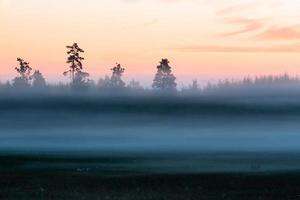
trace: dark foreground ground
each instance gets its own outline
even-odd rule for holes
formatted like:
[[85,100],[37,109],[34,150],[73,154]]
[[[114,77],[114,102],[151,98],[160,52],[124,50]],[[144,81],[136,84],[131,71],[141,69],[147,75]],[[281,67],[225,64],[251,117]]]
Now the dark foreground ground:
[[[0,199],[14,199],[18,200],[27,199],[75,199],[139,200],[147,199],[164,200],[176,200],[227,199],[233,200],[237,199],[250,200],[289,200],[300,199],[300,171],[275,171],[271,172],[261,171],[257,168],[257,172],[213,172],[185,173],[181,172],[175,173],[156,172],[152,173],[151,171],[127,170],[121,167],[118,168],[115,160],[104,160],[100,161],[95,165],[96,160],[85,160],[69,159],[65,161],[60,158],[56,159],[43,157],[5,156],[1,156],[0,161]],[[107,166],[114,163],[115,168],[100,167],[102,162]]]
[[258,200],[256,199],[285,200],[300,199],[300,173],[274,174],[195,174],[178,174],[168,175],[164,174],[156,175],[107,176],[76,172],[68,172],[40,170],[42,171],[17,171],[0,174],[0,198],[3,199],[86,199],[111,199],[122,200],[135,199],[139,200],[146,199],[172,199],[176,200],[203,199],[245,199]]

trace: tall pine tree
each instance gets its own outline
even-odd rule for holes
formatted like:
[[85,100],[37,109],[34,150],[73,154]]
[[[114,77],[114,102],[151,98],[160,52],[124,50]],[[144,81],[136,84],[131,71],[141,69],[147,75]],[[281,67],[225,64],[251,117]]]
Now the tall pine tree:
[[30,86],[30,82],[31,76],[30,76],[32,68],[30,67],[29,62],[27,62],[20,58],[17,58],[17,60],[19,63],[19,67],[15,67],[15,70],[18,72],[19,76],[13,79],[13,86],[20,89],[29,88]]
[[66,48],[68,49],[67,55],[68,53],[67,63],[70,64],[69,69],[69,70],[64,72],[63,74],[66,76],[69,75],[71,79],[72,83],[72,88],[77,89],[81,89],[87,87],[87,86],[89,82],[88,76],[89,78],[89,74],[83,71],[83,67],[82,60],[83,62],[84,58],[80,56],[80,53],[84,53],[84,50],[83,50],[79,47],[77,43],[75,43],[71,46],[67,46]]
[[171,66],[170,68],[168,59],[161,59],[163,60],[159,63],[161,64],[157,66],[157,72],[153,81],[152,88],[155,90],[163,92],[176,92],[176,87],[177,85],[175,81],[176,81],[176,77],[172,74]]
[[122,76],[125,71],[125,68],[124,68],[119,64],[117,62],[116,66],[111,69],[112,71],[112,75],[110,81],[111,87],[115,89],[124,89],[125,87],[125,83],[122,79]]

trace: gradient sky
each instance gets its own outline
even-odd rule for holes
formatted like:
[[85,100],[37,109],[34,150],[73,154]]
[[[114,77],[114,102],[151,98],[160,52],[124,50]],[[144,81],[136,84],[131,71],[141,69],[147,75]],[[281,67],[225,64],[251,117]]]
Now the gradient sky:
[[49,81],[66,81],[67,77],[63,77],[62,72],[67,69],[65,46],[76,41],[85,51],[85,69],[95,79],[110,73],[109,69],[117,62],[121,63],[126,69],[125,80],[134,78],[147,85],[152,81],[157,65],[161,58],[168,57],[179,84],[191,82],[194,78],[202,82],[215,80],[221,78],[238,78],[249,75],[273,74],[288,73],[294,75],[300,74],[300,0],[132,0],[0,0],[0,44],[1,48],[0,77],[2,81],[12,79],[16,74],[13,68],[17,66],[16,58],[21,57],[29,61],[34,69],[40,69]]

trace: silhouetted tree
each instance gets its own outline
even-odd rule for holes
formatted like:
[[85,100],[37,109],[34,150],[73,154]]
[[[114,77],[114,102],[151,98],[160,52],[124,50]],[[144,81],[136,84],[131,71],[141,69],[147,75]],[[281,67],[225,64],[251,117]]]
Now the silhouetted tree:
[[39,70],[35,70],[34,74],[31,76],[32,82],[32,87],[37,89],[46,87],[46,83],[45,79],[42,74]]
[[159,63],[161,64],[157,66],[157,72],[153,81],[153,86],[152,84],[153,89],[160,91],[169,92],[175,92],[176,90],[176,85],[177,87],[176,81],[175,83],[176,78],[172,73],[170,65],[169,67],[169,63],[168,59],[161,59],[163,60]]
[[85,72],[83,72],[83,67],[82,60],[83,62],[84,58],[80,56],[80,53],[84,53],[84,50],[83,50],[79,47],[77,43],[75,43],[71,46],[66,46],[67,50],[68,48],[67,54],[69,55],[66,62],[70,64],[69,69],[70,70],[66,71],[63,73],[65,76],[70,75],[70,77],[72,81],[72,88],[77,89],[79,89],[84,88],[88,86],[89,81],[88,76],[89,78],[89,74]]
[[30,82],[29,82],[31,78],[30,74],[32,69],[29,65],[29,63],[20,58],[17,58],[17,60],[19,63],[19,67],[15,67],[15,70],[18,72],[19,76],[13,79],[13,87],[21,89],[28,88],[30,87]]
[[122,68],[120,64],[116,63],[116,66],[111,69],[112,71],[112,75],[110,81],[110,86],[113,88],[117,89],[121,89],[125,88],[125,83],[122,79],[122,76],[125,71],[125,68]]

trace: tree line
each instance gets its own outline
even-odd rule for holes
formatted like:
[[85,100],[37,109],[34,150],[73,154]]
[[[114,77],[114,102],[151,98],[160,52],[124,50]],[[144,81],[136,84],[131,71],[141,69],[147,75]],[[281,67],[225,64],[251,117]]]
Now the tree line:
[[[67,52],[67,60],[68,68],[62,74],[70,79],[69,84],[50,85],[46,83],[46,81],[40,70],[33,70],[29,63],[21,58],[17,58],[18,66],[14,68],[18,74],[12,81],[5,84],[0,84],[0,91],[27,91],[30,89],[34,89],[34,91],[49,91],[49,89],[53,89],[63,91],[69,90],[72,91],[86,91],[91,90],[96,91],[97,89],[108,93],[133,91],[134,92],[148,92],[151,90],[143,88],[138,81],[132,80],[127,85],[122,78],[125,72],[125,68],[120,64],[118,63],[110,69],[112,74],[99,79],[97,83],[90,79],[90,74],[84,70],[83,62],[85,58],[81,55],[85,52],[77,43],[72,44],[74,45],[66,46]],[[240,93],[261,90],[272,90],[300,89],[300,79],[297,77],[292,77],[287,74],[276,76],[262,76],[253,78],[249,77],[246,77],[242,80],[231,80],[227,79],[214,83],[209,83],[203,87],[200,86],[197,80],[192,81],[192,84],[187,86],[182,86],[182,90],[177,90],[176,78],[173,73],[168,59],[162,59],[157,67],[157,71],[153,80],[151,93],[152,91],[164,94],[174,94],[179,92],[182,94],[205,94],[235,92],[239,92]]]
[[[74,90],[80,91],[85,90],[94,85],[93,81],[89,78],[90,74],[84,71],[84,67],[83,62],[85,58],[81,56],[84,52],[84,50],[80,48],[78,44],[74,43],[74,45],[66,46],[67,50],[67,59],[66,63],[69,64],[67,71],[63,71],[63,75],[70,78],[70,82],[69,86]],[[21,90],[30,88],[41,89],[47,87],[46,81],[42,73],[38,70],[35,70],[32,74],[32,68],[29,63],[21,58],[17,58],[19,66],[14,68],[19,75],[12,80],[12,88],[21,89]],[[152,86],[153,90],[164,92],[175,92],[177,84],[176,82],[176,78],[173,74],[168,59],[162,59],[160,63],[157,67],[157,72],[155,75]],[[102,89],[107,90],[122,90],[126,88],[126,84],[122,78],[125,72],[125,68],[120,65],[122,64],[116,63],[116,65],[111,68],[112,73],[110,77],[106,76],[103,80],[103,78],[99,79],[98,84]],[[142,88],[138,81],[133,80],[129,83],[128,87],[138,89]]]

